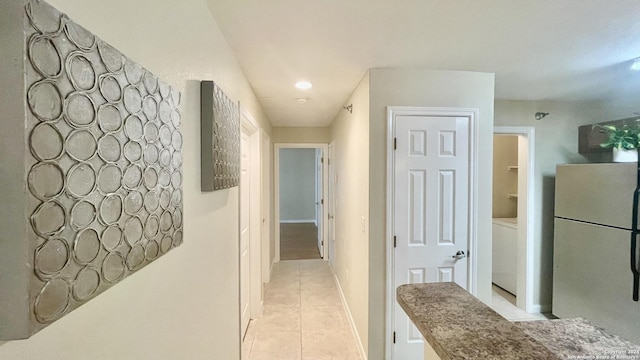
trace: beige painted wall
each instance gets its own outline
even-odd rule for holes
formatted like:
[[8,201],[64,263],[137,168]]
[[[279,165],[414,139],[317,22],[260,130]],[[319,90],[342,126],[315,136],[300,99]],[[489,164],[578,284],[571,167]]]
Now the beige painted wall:
[[[533,305],[547,307],[551,305],[552,277],[554,196],[555,192],[555,169],[557,164],[566,163],[582,163],[601,160],[601,156],[592,156],[590,160],[578,153],[578,126],[619,118],[609,118],[603,112],[605,108],[602,103],[581,101],[567,102],[548,102],[495,100],[495,126],[533,126],[535,130],[534,156],[535,160],[533,177],[534,185],[534,243],[533,266],[534,270],[533,289]],[[551,114],[539,121],[534,119],[534,114],[539,111],[547,112]]]
[[272,143],[329,143],[331,136],[331,131],[329,127],[273,127]]
[[353,114],[342,110],[332,122],[331,134],[334,145],[334,154],[333,161],[337,183],[335,189],[335,231],[336,235],[335,272],[346,299],[364,349],[368,349],[369,305],[369,233],[366,227],[363,233],[360,223],[362,217],[368,220],[369,208],[369,140],[369,75],[367,72],[347,102],[353,104]]
[[518,135],[494,135],[493,144],[493,201],[492,218],[513,218],[517,217],[517,208],[518,202],[516,199],[507,197],[506,194],[514,194],[518,192],[518,170],[513,169],[509,170],[507,166],[514,166],[518,165]]
[[0,345],[0,359],[25,359],[69,360],[73,359],[112,360],[154,359],[159,360],[192,359],[240,359],[238,279],[238,188],[207,193],[200,193],[200,99],[199,80],[208,79],[216,81],[232,99],[240,101],[270,134],[271,127],[243,73],[203,0],[165,1],[146,0],[128,1],[49,0],[53,5],[182,92],[182,104],[184,145],[184,244],[27,340],[6,342]]
[[487,73],[409,69],[370,69],[369,183],[369,235],[369,324],[368,347],[369,360],[380,360],[384,358],[385,351],[384,347],[385,339],[386,247],[385,243],[386,231],[386,176],[387,106],[465,107],[479,109],[478,134],[478,207],[479,211],[477,227],[478,249],[478,275],[477,295],[482,301],[489,303],[491,299],[491,215],[493,115],[494,95],[494,75]]

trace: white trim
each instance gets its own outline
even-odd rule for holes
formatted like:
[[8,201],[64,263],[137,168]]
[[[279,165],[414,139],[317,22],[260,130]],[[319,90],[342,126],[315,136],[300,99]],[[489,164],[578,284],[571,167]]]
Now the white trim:
[[552,309],[552,305],[550,304],[540,305],[542,304],[535,304],[531,306],[531,311],[526,311],[529,313],[550,313]]
[[270,256],[271,238],[271,195],[272,191],[271,176],[271,157],[270,138],[264,129],[260,129],[261,136],[260,139],[260,145],[261,159],[260,163],[261,171],[261,218],[262,257],[262,279],[263,283],[270,283],[271,269],[272,260]]
[[[534,200],[535,172],[535,128],[530,126],[521,127],[505,126],[495,126],[493,134],[506,134],[521,135],[527,137],[528,147],[527,182],[527,230],[525,247],[518,246],[517,259],[525,259],[524,267],[518,266],[517,273],[517,281],[523,278],[525,279],[525,287],[518,286],[516,296],[518,307],[522,308],[528,313],[539,313],[541,309],[550,305],[534,304],[533,296],[534,270],[534,244],[535,204]],[[524,303],[520,300],[524,298]]]
[[415,107],[395,106],[387,106],[387,161],[386,212],[386,251],[387,255],[386,262],[386,324],[385,329],[386,337],[385,341],[386,359],[393,359],[393,332],[392,325],[395,300],[394,275],[394,252],[393,248],[394,216],[393,206],[394,202],[394,125],[396,116],[434,116],[467,117],[469,121],[469,160],[470,164],[469,173],[469,212],[468,216],[469,254],[469,260],[467,284],[467,289],[473,296],[477,294],[477,255],[478,186],[477,182],[478,174],[478,143],[479,136],[478,132],[479,110],[474,108]]
[[334,272],[334,281],[338,290],[341,301],[351,327],[353,336],[354,336],[359,353],[362,360],[367,360],[367,356],[358,331],[356,327],[355,321],[353,317],[338,278]]
[[314,223],[317,227],[316,220],[317,219],[307,219],[305,220],[280,220],[279,222],[280,224],[287,223]]
[[[309,148],[313,149],[318,148],[323,151],[323,156],[327,155],[328,144],[324,143],[274,143],[274,224],[280,224],[280,208],[279,170],[280,166],[279,150],[287,148]],[[323,229],[323,236],[324,244],[322,257],[324,261],[328,261],[328,256],[327,235],[328,213],[326,203],[323,207],[322,223]],[[275,231],[275,253],[274,262],[280,262],[280,231],[279,226],[276,226]],[[323,173],[323,197],[326,198],[328,182],[328,165],[326,161],[322,165]]]
[[[248,141],[250,145],[249,161],[250,181],[249,188],[257,191],[250,190],[249,235],[250,287],[250,318],[255,319],[261,316],[263,308],[262,252],[261,205],[261,166],[260,128],[251,114],[244,107],[240,106],[241,124],[241,131],[248,136]],[[238,193],[240,197],[240,191]]]

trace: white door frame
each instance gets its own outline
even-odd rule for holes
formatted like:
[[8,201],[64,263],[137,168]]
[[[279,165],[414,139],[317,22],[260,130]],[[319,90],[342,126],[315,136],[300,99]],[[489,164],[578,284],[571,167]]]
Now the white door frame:
[[389,106],[387,110],[387,157],[386,216],[386,288],[386,337],[385,341],[386,359],[393,359],[393,315],[396,296],[394,285],[394,249],[393,245],[394,215],[394,190],[395,186],[394,175],[395,164],[394,149],[394,128],[396,116],[431,116],[454,117],[467,117],[469,121],[469,200],[469,224],[468,228],[469,240],[468,290],[472,295],[477,295],[477,233],[478,203],[477,199],[478,187],[477,181],[478,175],[478,128],[479,110],[470,108],[419,107]]
[[331,141],[328,145],[326,156],[327,170],[327,176],[328,180],[327,185],[327,193],[325,202],[327,206],[327,233],[325,238],[328,242],[324,245],[327,247],[328,259],[331,267],[334,272],[336,271],[335,264],[335,188],[335,160],[333,159],[335,150],[335,142]]
[[[534,258],[534,226],[535,222],[534,203],[534,192],[535,128],[528,126],[524,127],[500,126],[494,127],[494,134],[501,134],[518,135],[526,137],[528,145],[527,183],[526,206],[526,235],[524,240],[518,236],[516,262],[517,260],[517,285],[516,302],[517,306],[529,313],[536,313],[541,312],[546,309],[541,309],[540,305],[535,305],[533,301],[533,282],[534,274],[533,270]],[[520,208],[521,194],[520,193],[518,197]],[[519,229],[523,224],[518,224]]]
[[[328,144],[324,143],[274,143],[274,202],[275,248],[275,262],[280,262],[280,203],[279,174],[280,162],[279,155],[280,149],[291,148],[318,148],[322,149],[324,158],[327,156]],[[325,206],[323,206],[322,215],[323,239],[325,245],[327,244],[326,237],[327,231],[328,213],[325,199]],[[322,168],[323,170],[323,197],[326,198],[328,181],[328,174],[327,161],[324,161]],[[328,257],[327,246],[323,246],[324,254],[320,254],[325,261],[329,261]]]
[[[261,191],[251,191],[250,196],[250,240],[249,244],[250,272],[250,318],[255,319],[261,316],[263,305],[262,255],[261,226]],[[249,167],[250,175],[250,189],[261,190],[261,169],[260,162],[261,158],[260,137],[260,128],[254,118],[242,105],[240,108],[241,122],[241,131],[248,135],[251,146],[251,151],[249,159],[250,163]]]
[[264,129],[261,129],[261,145],[260,143],[261,153],[261,183],[262,233],[262,283],[270,283],[271,268],[273,260],[270,253],[271,245],[271,196],[272,192],[271,179],[271,141],[269,136]]

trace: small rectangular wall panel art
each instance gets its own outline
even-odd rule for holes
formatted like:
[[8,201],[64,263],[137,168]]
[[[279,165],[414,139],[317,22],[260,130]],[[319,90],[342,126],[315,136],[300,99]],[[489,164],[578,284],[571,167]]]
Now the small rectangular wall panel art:
[[240,165],[240,130],[239,107],[237,103],[230,100],[222,90],[212,81],[201,81],[201,191],[211,191],[234,187],[239,185]]
[[25,7],[25,75],[25,116],[28,145],[25,160],[24,177],[28,187],[26,206],[31,226],[26,235],[33,251],[29,258],[32,262],[29,288],[30,332],[34,333],[73,310],[182,243],[183,236],[182,153],[181,115],[178,109],[181,97],[179,92],[43,1],[28,1]]

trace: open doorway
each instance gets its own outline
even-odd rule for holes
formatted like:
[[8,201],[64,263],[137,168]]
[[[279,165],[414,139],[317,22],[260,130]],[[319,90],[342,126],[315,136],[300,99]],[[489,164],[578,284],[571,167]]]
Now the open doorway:
[[325,241],[327,218],[324,195],[326,191],[326,165],[324,160],[328,145],[322,144],[276,144],[275,149],[276,199],[276,260],[327,259],[327,252],[324,245]]
[[519,316],[528,318],[527,313],[538,313],[541,309],[535,309],[532,301],[533,261],[533,237],[534,219],[533,208],[534,140],[534,127],[495,127],[494,133],[493,183],[492,266],[493,308],[504,316],[519,320]]

